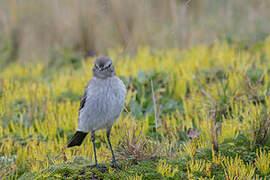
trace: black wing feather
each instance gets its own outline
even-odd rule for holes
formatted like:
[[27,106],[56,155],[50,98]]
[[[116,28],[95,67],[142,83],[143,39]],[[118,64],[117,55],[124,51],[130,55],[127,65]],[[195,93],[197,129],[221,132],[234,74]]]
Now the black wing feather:
[[86,101],[87,95],[87,87],[84,92],[82,99],[81,97],[79,112],[84,106]]

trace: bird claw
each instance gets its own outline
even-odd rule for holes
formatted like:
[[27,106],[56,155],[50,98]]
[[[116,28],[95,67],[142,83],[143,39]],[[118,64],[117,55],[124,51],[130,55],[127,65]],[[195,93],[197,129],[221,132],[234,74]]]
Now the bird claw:
[[96,168],[98,168],[100,172],[105,172],[109,170],[105,167],[107,166],[96,165]]
[[99,171],[104,173],[105,172],[109,170],[105,167],[107,166],[96,164],[92,165],[90,165],[83,168],[83,172],[88,168],[97,168]]
[[116,161],[112,161],[112,163],[111,167],[116,169],[117,170],[121,170],[121,168],[117,163]]

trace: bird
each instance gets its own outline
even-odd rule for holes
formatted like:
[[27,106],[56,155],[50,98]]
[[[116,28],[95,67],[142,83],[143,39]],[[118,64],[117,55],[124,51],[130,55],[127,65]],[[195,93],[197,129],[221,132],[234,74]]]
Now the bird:
[[115,122],[119,117],[124,108],[127,90],[123,82],[117,77],[113,63],[111,57],[103,56],[96,59],[94,63],[92,70],[92,77],[88,83],[85,89],[82,97],[80,102],[78,122],[78,127],[76,132],[70,140],[67,145],[67,147],[80,146],[88,133],[91,133],[91,140],[93,144],[95,163],[94,165],[89,165],[92,167],[96,167],[102,171],[104,171],[104,166],[98,164],[96,152],[95,141],[95,132],[102,129],[106,129],[106,133],[107,139],[112,155],[112,167],[119,169],[121,169],[119,165],[117,164],[113,149],[111,144],[110,137],[112,127]]

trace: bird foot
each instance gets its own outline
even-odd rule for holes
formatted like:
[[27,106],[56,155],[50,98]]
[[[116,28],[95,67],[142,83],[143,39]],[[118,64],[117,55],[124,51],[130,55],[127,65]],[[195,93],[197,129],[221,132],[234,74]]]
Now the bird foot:
[[109,170],[105,167],[107,166],[96,164],[92,165],[90,165],[83,168],[83,171],[84,173],[87,168],[97,168],[99,171],[104,173],[105,172]]
[[117,170],[121,170],[121,168],[117,163],[116,161],[112,161],[112,163],[111,167],[116,169]]

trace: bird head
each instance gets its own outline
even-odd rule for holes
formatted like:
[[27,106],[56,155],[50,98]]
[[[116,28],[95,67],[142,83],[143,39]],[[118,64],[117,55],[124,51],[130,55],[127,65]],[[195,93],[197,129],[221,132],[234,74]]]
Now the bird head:
[[94,66],[92,70],[93,74],[93,76],[98,78],[105,79],[109,77],[111,77],[115,75],[115,72],[114,67],[112,63],[112,59],[111,58],[106,56],[104,56],[97,58],[95,61]]

